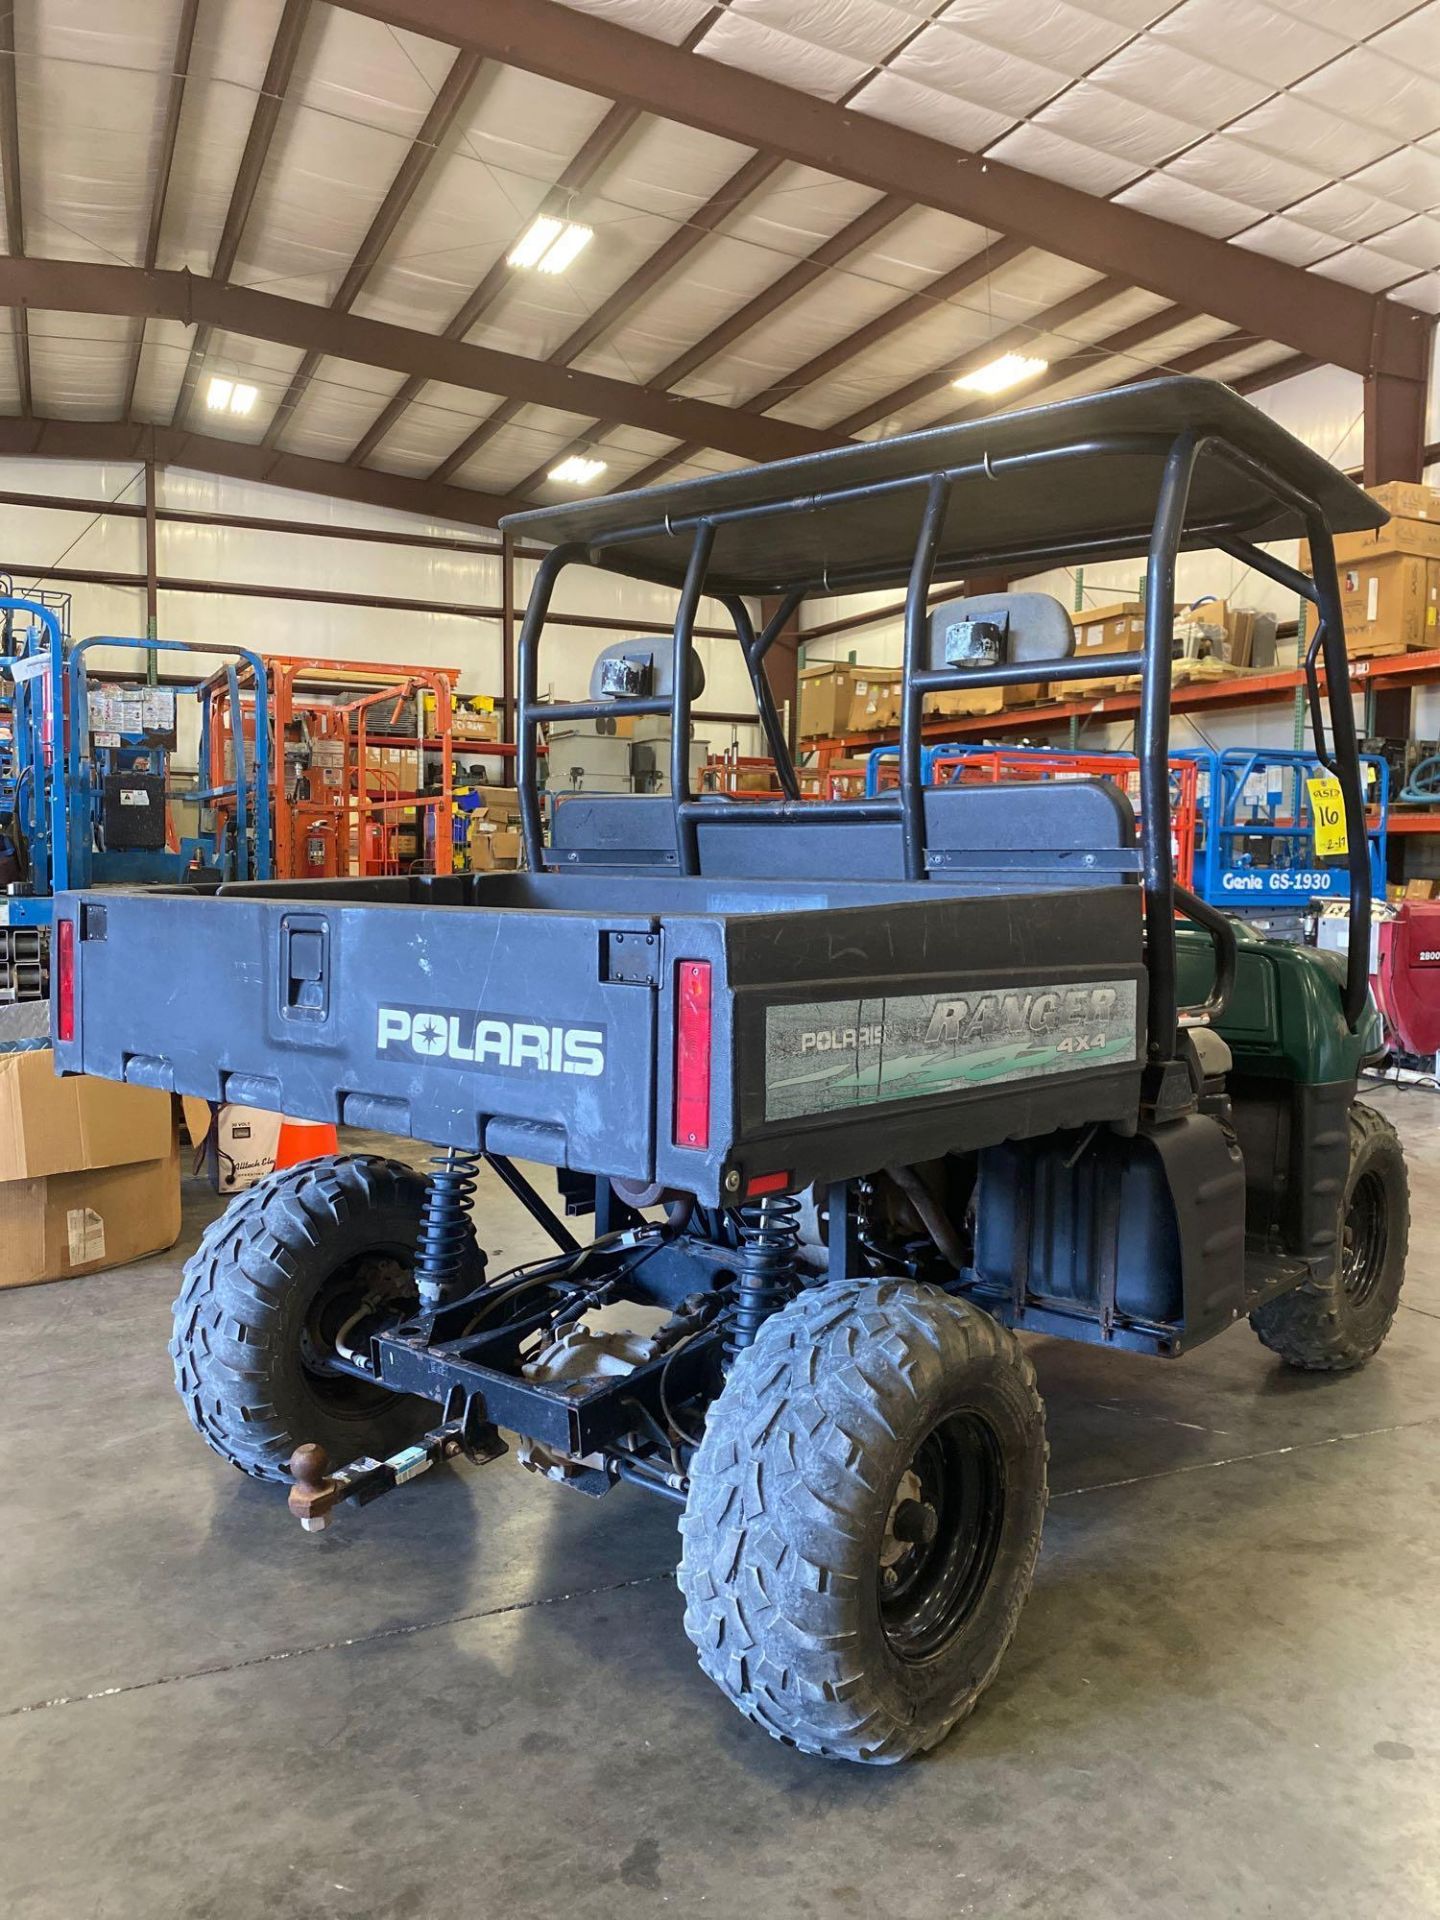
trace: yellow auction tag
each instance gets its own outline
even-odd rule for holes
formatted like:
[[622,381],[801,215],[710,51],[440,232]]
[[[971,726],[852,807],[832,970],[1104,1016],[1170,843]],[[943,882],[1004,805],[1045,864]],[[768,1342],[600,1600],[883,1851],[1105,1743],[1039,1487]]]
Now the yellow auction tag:
[[1312,811],[1314,849],[1317,857],[1324,858],[1347,855],[1349,850],[1343,795],[1338,778],[1330,773],[1306,778]]

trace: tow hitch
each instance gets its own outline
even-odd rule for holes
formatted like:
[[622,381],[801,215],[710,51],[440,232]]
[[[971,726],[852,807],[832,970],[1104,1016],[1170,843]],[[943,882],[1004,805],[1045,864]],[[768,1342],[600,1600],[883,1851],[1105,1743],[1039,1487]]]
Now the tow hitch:
[[438,1462],[463,1454],[475,1464],[485,1464],[509,1451],[494,1425],[468,1421],[464,1417],[446,1422],[425,1434],[420,1441],[383,1460],[364,1455],[333,1470],[324,1447],[306,1442],[295,1449],[288,1464],[294,1482],[288,1496],[289,1509],[308,1533],[328,1529],[335,1508],[348,1500],[361,1507],[418,1477]]

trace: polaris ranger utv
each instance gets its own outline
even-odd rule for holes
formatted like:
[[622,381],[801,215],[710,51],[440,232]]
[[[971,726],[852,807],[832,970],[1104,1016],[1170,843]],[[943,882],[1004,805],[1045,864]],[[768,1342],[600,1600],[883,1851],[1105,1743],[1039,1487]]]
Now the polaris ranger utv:
[[[442,1149],[429,1178],[381,1156],[338,1157],[279,1172],[231,1202],[186,1268],[171,1346],[180,1396],[208,1445],[248,1474],[290,1485],[290,1507],[312,1529],[456,1454],[489,1461],[516,1435],[525,1465],[590,1496],[628,1481],[680,1506],[685,1627],[710,1678],[768,1733],[814,1754],[885,1764],[942,1741],[993,1678],[1031,1582],[1047,1493],[1043,1410],[1019,1331],[1175,1357],[1244,1317],[1289,1365],[1340,1371],[1366,1362],[1388,1332],[1404,1272],[1408,1186],[1394,1132],[1355,1099],[1358,1070],[1380,1042],[1367,994],[1370,874],[1331,531],[1377,526],[1385,515],[1333,468],[1221,385],[1174,378],[1005,417],[520,516],[523,537],[548,542],[519,638],[518,777],[528,871],[67,895],[57,910],[56,1046],[61,1068],[413,1137]],[[1304,659],[1311,727],[1351,878],[1349,958],[1264,942],[1174,884],[1167,765],[1176,555],[1215,547],[1300,594],[1318,615]],[[898,790],[859,800],[801,802],[764,659],[804,596],[907,582]],[[922,788],[922,712],[933,693],[1138,673],[1140,816],[1108,783]],[[729,609],[783,792],[776,800],[692,794],[688,759],[697,607],[707,593]],[[583,701],[539,699],[539,647],[557,581],[576,562],[677,587],[673,640],[607,649]],[[545,844],[536,775],[542,725],[604,715],[669,717],[670,793],[562,798]],[[1126,656],[1075,657],[1069,616],[1044,594],[935,598],[937,580],[1132,555],[1145,563],[1144,645]],[[554,1256],[492,1273],[468,1205],[485,1161],[555,1241]],[[1308,538],[1313,579],[1258,543]],[[515,1162],[556,1167],[563,1218]]]

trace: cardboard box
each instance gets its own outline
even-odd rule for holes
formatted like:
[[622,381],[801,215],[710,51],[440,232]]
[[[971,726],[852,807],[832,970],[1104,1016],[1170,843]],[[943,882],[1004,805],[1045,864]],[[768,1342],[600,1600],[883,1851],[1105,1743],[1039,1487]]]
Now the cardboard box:
[[1391,482],[1369,488],[1367,492],[1378,504],[1393,516],[1404,519],[1440,520],[1440,490],[1420,483]]
[[89,1077],[57,1077],[50,1048],[0,1054],[0,1182],[43,1178],[51,1175],[157,1159],[170,1153],[173,1129],[170,1095]]
[[899,668],[871,668],[847,664],[806,668],[801,672],[799,694],[799,731],[802,738],[821,738],[874,730],[898,723]]
[[[1389,554],[1406,554],[1417,557],[1440,559],[1440,519],[1393,518],[1381,528],[1335,535],[1336,562],[1342,569],[1347,565],[1366,562]],[[1302,570],[1309,571],[1310,561],[1308,543],[1301,542],[1300,563]]]
[[181,1220],[178,1146],[173,1143],[163,1158],[0,1184],[0,1288],[27,1285],[107,1270],[172,1246],[179,1235]]
[[928,697],[925,706],[925,719],[932,719],[973,716],[997,713],[1004,709],[1006,689],[999,687],[979,687],[945,692]]
[[804,668],[799,677],[799,733],[804,738],[830,737],[844,732],[854,680],[865,671],[852,666],[825,665]]
[[452,713],[452,743],[493,742],[499,740],[499,716],[493,712],[478,713],[462,708],[458,708]]
[[1348,651],[1359,658],[1435,647],[1440,644],[1440,562],[1400,553],[1378,554],[1363,562],[1342,563],[1339,569],[1342,611]]
[[1144,610],[1142,601],[1127,601],[1082,611],[1074,616],[1076,655],[1122,653],[1136,650],[1143,644]]
[[1003,710],[1034,706],[1053,696],[1053,690],[1048,691],[1045,683],[1036,681],[1007,685],[1001,689]]
[[24,1285],[108,1269],[172,1245],[180,1231],[179,1161],[170,1095],[90,1078],[56,1078],[49,1048],[27,1052],[0,1054],[0,1287]]
[[848,733],[868,732],[898,725],[900,714],[900,692],[902,677],[898,669],[867,670],[855,678],[852,684],[847,721],[842,731]]

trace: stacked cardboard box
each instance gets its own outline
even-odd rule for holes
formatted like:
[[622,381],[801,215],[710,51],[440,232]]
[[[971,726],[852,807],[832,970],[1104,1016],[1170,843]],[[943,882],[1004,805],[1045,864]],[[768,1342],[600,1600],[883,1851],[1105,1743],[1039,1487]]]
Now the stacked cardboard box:
[[879,730],[899,724],[899,668],[875,668],[845,664],[805,668],[800,675],[799,730],[802,738],[812,739]]
[[482,786],[471,790],[477,797],[477,805],[467,813],[466,845],[471,871],[512,870],[519,867],[522,849],[518,792],[513,788]]
[[[1348,651],[1354,656],[1371,657],[1440,647],[1440,491],[1419,484],[1395,482],[1369,489],[1373,497],[1393,517],[1379,529],[1336,535],[1335,546]],[[1301,545],[1301,567],[1309,569],[1308,547]]]
[[1022,690],[1029,696],[1027,701],[1012,700],[1007,702],[1006,695],[1022,692],[1020,688],[983,687],[963,688],[928,697],[925,709],[925,720],[993,714],[1002,711],[1007,704],[1028,704],[1034,701],[1036,686],[1032,683]]
[[180,1231],[179,1159],[170,1095],[87,1077],[57,1078],[50,1049],[0,1053],[0,1288],[99,1272],[173,1245]]
[[[1138,650],[1143,644],[1144,604],[1133,599],[1086,610],[1074,616],[1076,659],[1123,654]],[[1049,697],[1059,700],[1084,700],[1100,698],[1117,690],[1122,683],[1121,677],[1104,676],[1078,681],[1052,682],[1049,687]]]
[[453,711],[451,729],[453,741],[457,743],[492,742],[499,740],[499,714],[492,710],[477,710],[469,706],[457,704]]

